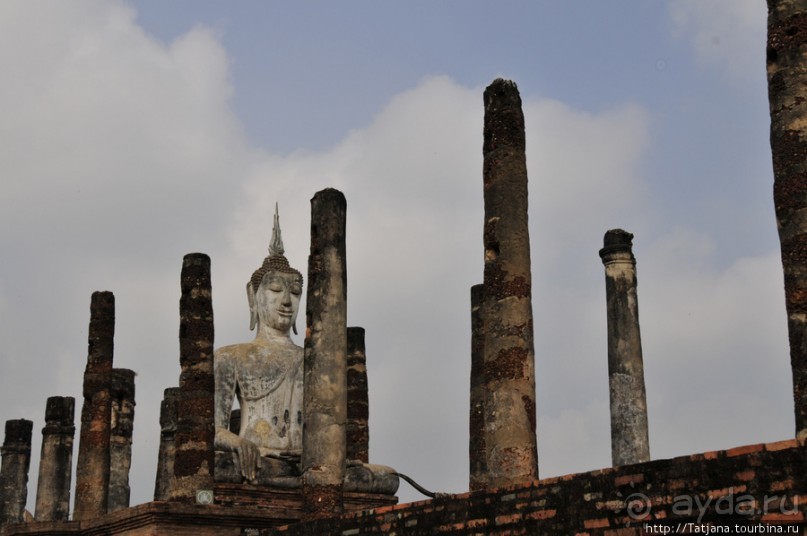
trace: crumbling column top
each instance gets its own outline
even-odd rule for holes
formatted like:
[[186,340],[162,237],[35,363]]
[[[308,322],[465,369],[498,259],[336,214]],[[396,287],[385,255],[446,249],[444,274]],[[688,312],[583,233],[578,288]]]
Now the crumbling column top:
[[7,420],[5,424],[5,437],[4,439],[3,448],[12,447],[17,447],[22,444],[27,444],[27,448],[30,448],[32,434],[33,422],[26,419],[16,419],[14,420]]
[[632,244],[633,234],[621,229],[611,229],[606,232],[604,236],[604,247],[599,250],[599,255],[605,265],[611,262],[625,261],[636,262],[632,252]]

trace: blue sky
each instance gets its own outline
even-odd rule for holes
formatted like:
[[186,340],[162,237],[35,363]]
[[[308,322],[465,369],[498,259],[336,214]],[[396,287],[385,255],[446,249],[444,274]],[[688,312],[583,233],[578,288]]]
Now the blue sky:
[[[343,189],[348,201],[349,324],[366,327],[371,404],[371,461],[394,466],[430,488],[452,492],[467,489],[467,428],[470,337],[469,288],[482,280],[482,89],[498,76],[515,80],[521,92],[526,116],[535,319],[539,463],[542,477],[595,469],[610,465],[603,268],[597,255],[605,230],[621,226],[634,234],[653,459],[792,437],[793,417],[782,280],[773,207],[764,56],[765,4],[755,0],[641,2],[244,2],[87,0],[73,3],[13,2],[0,3],[0,62],[5,74],[0,99],[4,120],[0,128],[0,332],[3,393],[1,419],[34,419],[36,459],[47,395],[80,396],[91,291],[113,290],[117,300],[116,365],[138,371],[132,503],[150,500],[156,466],[159,399],[178,379],[177,311],[181,257],[202,250],[212,257],[217,346],[251,339],[243,284],[266,253],[274,204],[278,201],[287,254],[293,266],[306,271],[310,197],[325,186]],[[34,463],[28,497],[36,496]],[[419,498],[403,485],[402,500]]]

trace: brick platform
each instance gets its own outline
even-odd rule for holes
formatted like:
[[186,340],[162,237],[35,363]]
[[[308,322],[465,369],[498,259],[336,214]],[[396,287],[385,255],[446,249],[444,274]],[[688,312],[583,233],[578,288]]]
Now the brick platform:
[[[432,500],[379,508],[325,520],[299,523],[267,531],[266,535],[289,536],[391,534],[421,535],[442,534],[483,535],[535,535],[622,536],[658,533],[652,530],[662,524],[673,524],[672,533],[681,528],[697,529],[708,523],[725,526],[736,523],[803,525],[807,511],[807,447],[796,439],[774,443],[750,445],[736,448],[546,479],[493,491],[478,491]],[[749,507],[760,511],[749,515]]]

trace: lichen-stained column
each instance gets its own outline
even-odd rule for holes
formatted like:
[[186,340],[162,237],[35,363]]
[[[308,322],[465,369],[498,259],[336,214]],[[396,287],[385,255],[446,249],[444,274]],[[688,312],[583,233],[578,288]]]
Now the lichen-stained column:
[[24,510],[27,498],[27,486],[30,461],[32,432],[33,422],[23,419],[5,421],[5,438],[0,452],[2,459],[0,466],[0,526],[11,523],[23,522]]
[[482,309],[485,325],[484,356],[485,398],[485,443],[487,455],[486,488],[496,488],[538,479],[536,428],[533,323],[531,296],[530,244],[528,226],[528,197],[524,121],[519,93],[515,83],[497,78],[484,92],[484,125],[483,166],[485,219],[484,224],[484,301]]
[[91,314],[88,339],[88,359],[84,374],[83,391],[84,402],[82,407],[80,437],[76,473],[76,493],[73,519],[78,520],[92,519],[106,513],[110,463],[111,379],[113,360],[115,317],[115,304],[114,295],[107,291],[92,293],[91,302]]
[[214,474],[214,384],[213,361],[214,330],[210,270],[210,259],[206,254],[193,253],[184,256],[181,277],[180,320],[179,336],[181,369],[177,407],[177,428],[175,443],[174,475],[170,487],[170,498],[177,501],[194,502],[197,490],[212,490]]
[[365,463],[369,463],[369,428],[368,424],[369,416],[368,384],[366,363],[365,332],[364,328],[358,327],[348,327],[347,332],[347,425],[346,436],[347,460],[360,460]]
[[471,362],[470,385],[469,451],[469,489],[472,491],[480,489],[484,489],[486,480],[486,456],[484,422],[485,381],[484,374],[484,324],[481,313],[481,306],[483,298],[483,285],[479,284],[471,287]]
[[112,381],[111,385],[112,401],[110,451],[110,478],[108,498],[108,512],[114,512],[128,507],[130,497],[129,474],[131,463],[132,442],[135,399],[135,372],[128,369],[116,369],[112,373]]
[[312,197],[311,244],[308,273],[307,309],[306,313],[307,325],[304,352],[304,425],[302,463],[302,479],[304,516],[309,519],[333,515],[342,511],[342,489],[346,468],[346,425],[347,415],[346,354],[347,350],[345,229],[346,223],[346,200],[342,193],[334,189],[324,189]]
[[632,234],[620,229],[606,231],[604,239],[604,246],[599,253],[605,268],[607,311],[609,385],[610,391],[612,462],[614,466],[619,466],[650,461],[646,396],[638,308],[637,282],[635,260],[632,250]]
[[160,423],[161,429],[156,480],[155,484],[154,501],[169,500],[171,481],[173,477],[173,469],[176,450],[175,445],[175,439],[177,428],[177,402],[179,395],[179,387],[172,387],[164,390],[164,397],[161,404],[160,415]]
[[768,0],[767,76],[771,121],[770,136],[774,177],[774,201],[781,248],[794,394],[796,430],[797,435],[807,438],[807,4],[801,0]]
[[73,397],[56,396],[47,398],[45,417],[46,424],[42,431],[43,435],[38,477],[35,516],[35,521],[59,521],[68,520],[69,516],[70,491],[72,472],[73,443],[75,430],[74,419],[74,409],[75,401]]

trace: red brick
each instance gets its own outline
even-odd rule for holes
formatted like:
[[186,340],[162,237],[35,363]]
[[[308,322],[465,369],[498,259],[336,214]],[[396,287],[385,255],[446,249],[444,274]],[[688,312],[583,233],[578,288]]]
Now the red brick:
[[520,513],[516,513],[516,514],[496,516],[495,523],[497,526],[507,524],[514,523],[522,519],[522,515]]
[[703,453],[703,459],[708,460],[713,460],[718,458],[719,454],[719,452],[715,451],[709,451],[711,452],[707,452]]
[[602,518],[598,519],[590,519],[584,521],[584,528],[591,529],[609,527],[610,525],[608,518]]
[[765,449],[770,452],[773,452],[786,449],[799,447],[799,442],[795,439],[789,439],[791,440],[786,440],[770,443],[765,444]]
[[762,522],[775,523],[788,523],[803,522],[805,518],[803,512],[794,512],[793,514],[777,513],[771,513],[763,515],[761,519]]
[[392,511],[395,505],[390,505],[392,506],[385,506],[372,509],[375,514],[381,514]]
[[668,488],[671,490],[690,489],[696,485],[697,481],[693,482],[682,479],[673,479],[668,482]]
[[466,527],[470,529],[486,527],[488,523],[487,519],[474,519],[472,520],[471,520],[466,523]]
[[557,512],[555,509],[549,509],[547,510],[542,510],[530,513],[525,516],[528,519],[538,520],[543,519],[547,519],[555,516]]
[[729,488],[724,488],[715,490],[711,490],[706,494],[710,498],[717,498],[732,495],[736,495],[740,493],[744,493],[748,488],[744,485],[738,486],[733,486]]
[[736,473],[735,478],[740,481],[747,482],[752,480],[755,478],[756,474],[754,470],[747,470],[745,471]]
[[760,452],[764,450],[765,446],[764,444],[756,444],[750,445],[737,447],[730,449],[725,452],[728,457],[734,457],[749,454]]
[[773,482],[770,486],[770,491],[778,491],[791,490],[794,486],[794,479],[787,479],[789,480],[779,481]]
[[644,482],[644,473],[639,473],[637,474],[625,475],[617,477],[614,481],[614,485],[618,487],[631,484],[636,484]]

